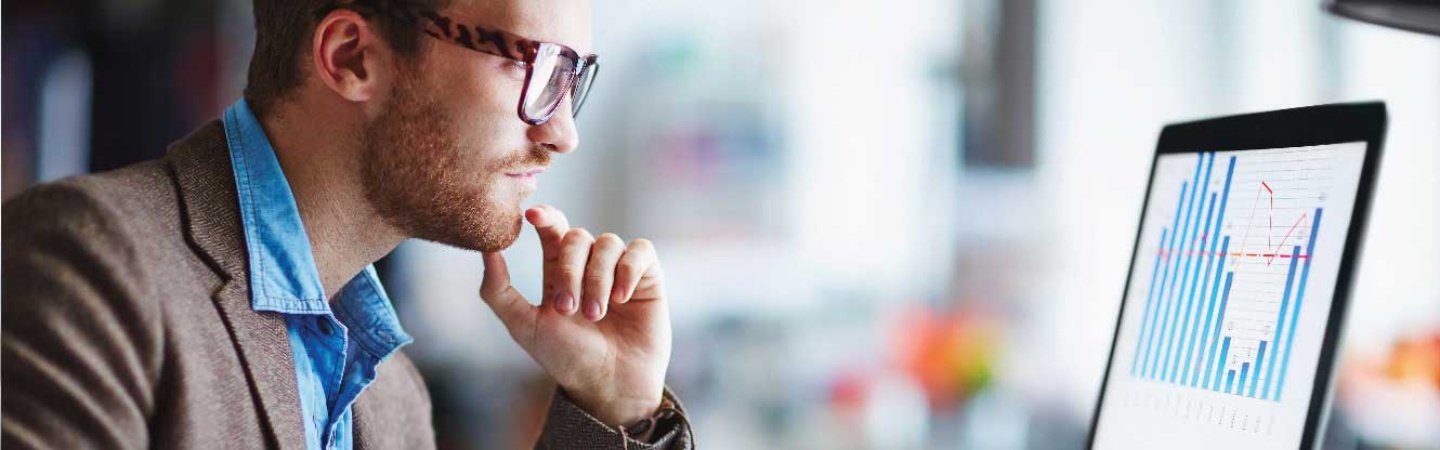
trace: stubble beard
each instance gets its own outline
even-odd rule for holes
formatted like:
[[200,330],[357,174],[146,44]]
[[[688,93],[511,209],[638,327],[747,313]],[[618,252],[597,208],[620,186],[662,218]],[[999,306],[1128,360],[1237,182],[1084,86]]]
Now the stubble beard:
[[476,163],[477,154],[468,155],[459,146],[457,121],[445,112],[438,102],[421,91],[419,77],[412,77],[394,87],[387,110],[366,125],[362,135],[364,192],[369,203],[386,222],[409,236],[466,249],[487,252],[502,250],[514,243],[522,227],[521,195],[498,185],[504,182],[504,169],[529,165],[549,165],[549,153],[535,149],[496,163]]

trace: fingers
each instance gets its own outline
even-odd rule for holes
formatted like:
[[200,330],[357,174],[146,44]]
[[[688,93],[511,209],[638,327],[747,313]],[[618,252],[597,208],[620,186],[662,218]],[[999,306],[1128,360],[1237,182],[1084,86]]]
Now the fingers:
[[541,204],[526,211],[526,219],[535,227],[541,243],[544,257],[546,262],[551,262],[558,258],[558,252],[563,237],[570,229],[567,218],[564,213],[552,206]]
[[596,238],[583,228],[570,228],[567,217],[559,210],[549,205],[538,205],[526,211],[526,220],[535,226],[542,245],[545,269],[545,297],[541,307],[551,307],[563,316],[578,313],[595,322],[605,317],[611,303],[626,303],[634,296],[646,274],[657,270],[658,263],[653,243],[644,239],[637,239],[627,246],[619,236],[608,233]]
[[[483,252],[484,274],[480,290],[480,297],[496,314],[513,336],[525,335],[517,331],[532,328],[536,307],[530,304],[511,284],[507,265],[503,256],[498,252]],[[525,342],[519,342],[523,345],[529,345]]]
[[563,238],[570,230],[568,220],[563,212],[552,206],[541,204],[526,211],[526,219],[535,227],[542,248],[544,288],[542,292],[542,303],[547,304],[562,314],[568,315],[579,309],[576,302],[567,303],[560,301],[564,290],[557,285],[559,263]]
[[591,248],[595,241],[588,231],[582,228],[574,228],[565,233],[560,243],[556,261],[552,264],[555,269],[554,298],[557,311],[567,315],[572,314],[578,310],[583,278],[591,252]]
[[591,249],[589,259],[582,282],[583,286],[582,302],[585,317],[593,321],[597,321],[603,318],[607,311],[615,278],[616,265],[626,248],[623,239],[612,233],[607,233],[597,237]]
[[657,262],[657,257],[653,244],[647,239],[636,239],[631,242],[623,255],[618,262],[615,269],[615,282],[610,294],[610,301],[617,303],[627,303],[633,295],[642,278]]

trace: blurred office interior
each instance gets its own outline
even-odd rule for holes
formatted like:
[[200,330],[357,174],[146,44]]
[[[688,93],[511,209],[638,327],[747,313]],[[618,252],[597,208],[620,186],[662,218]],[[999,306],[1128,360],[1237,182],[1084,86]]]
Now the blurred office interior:
[[[610,0],[594,4],[595,43],[603,68],[580,123],[581,149],[556,160],[532,202],[557,205],[578,225],[656,241],[668,275],[676,342],[668,381],[683,397],[705,448],[937,448],[1082,448],[1111,342],[1155,139],[1163,124],[1192,118],[1341,101],[1385,100],[1390,110],[1390,132],[1354,293],[1326,448],[1440,448],[1440,225],[1440,39],[1328,16],[1315,0],[1238,1],[1006,0],[786,1]],[[3,192],[6,199],[34,183],[160,157],[168,143],[217,116],[241,91],[254,35],[248,0],[11,0],[3,5]],[[405,351],[420,364],[434,398],[436,425],[444,448],[523,448],[538,432],[550,383],[476,296],[482,266],[478,254],[409,241],[379,265],[403,322],[416,339]],[[505,252],[522,293],[537,299],[541,258],[532,230]]]

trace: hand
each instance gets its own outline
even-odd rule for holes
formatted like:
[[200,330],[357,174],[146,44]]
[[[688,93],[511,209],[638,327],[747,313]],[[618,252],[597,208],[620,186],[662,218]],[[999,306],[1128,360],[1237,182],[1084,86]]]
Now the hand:
[[526,210],[525,219],[536,228],[544,256],[544,287],[541,305],[531,305],[512,285],[504,257],[498,252],[484,253],[485,273],[479,294],[506,326],[512,338],[539,363],[580,407],[610,426],[626,425],[650,416],[661,404],[665,376],[671,352],[671,330],[660,265],[652,243],[638,238],[627,245],[616,235],[607,233],[594,238],[583,228],[570,228],[563,213],[551,206],[543,205]]

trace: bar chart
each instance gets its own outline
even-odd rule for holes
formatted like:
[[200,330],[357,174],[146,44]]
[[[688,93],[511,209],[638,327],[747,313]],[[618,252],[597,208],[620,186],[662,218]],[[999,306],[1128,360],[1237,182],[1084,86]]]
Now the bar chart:
[[1097,425],[1096,448],[1294,448],[1301,440],[1318,390],[1330,387],[1320,364],[1327,334],[1336,325],[1334,303],[1346,252],[1366,150],[1364,141],[1297,147],[1183,152],[1161,151],[1156,157],[1135,244]]
[[1324,164],[1296,168],[1296,161],[1308,156],[1301,154],[1246,163],[1241,155],[1217,156],[1215,152],[1197,153],[1190,177],[1180,180],[1179,195],[1173,205],[1166,205],[1172,218],[1160,232],[1160,247],[1149,256],[1152,269],[1143,304],[1139,338],[1135,341],[1129,369],[1131,376],[1167,384],[1277,402],[1285,395],[1285,384],[1315,252],[1324,212],[1325,189],[1314,189],[1329,182]]

